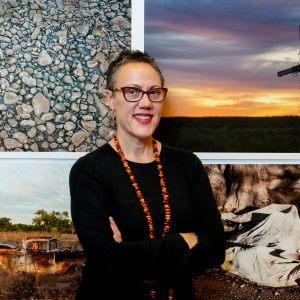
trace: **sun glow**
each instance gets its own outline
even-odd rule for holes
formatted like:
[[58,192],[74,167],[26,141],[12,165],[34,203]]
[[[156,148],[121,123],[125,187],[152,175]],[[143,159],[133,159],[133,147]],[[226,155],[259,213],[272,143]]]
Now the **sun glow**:
[[174,88],[170,87],[167,101],[165,102],[164,116],[191,116],[195,117],[214,116],[273,116],[296,115],[300,115],[300,108],[298,91],[292,92],[272,89],[268,90],[251,89],[243,87],[239,88],[235,87],[230,89],[210,87],[207,86],[200,89],[194,88]]

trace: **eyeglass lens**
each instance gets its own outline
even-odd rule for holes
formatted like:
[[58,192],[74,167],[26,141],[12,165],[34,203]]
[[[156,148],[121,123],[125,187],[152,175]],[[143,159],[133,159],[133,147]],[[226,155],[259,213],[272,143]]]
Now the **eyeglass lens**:
[[161,88],[153,89],[149,91],[142,91],[141,89],[129,87],[125,87],[124,89],[123,87],[123,91],[125,99],[129,101],[137,101],[141,99],[144,93],[146,93],[151,101],[163,101],[165,97],[166,93],[166,90]]

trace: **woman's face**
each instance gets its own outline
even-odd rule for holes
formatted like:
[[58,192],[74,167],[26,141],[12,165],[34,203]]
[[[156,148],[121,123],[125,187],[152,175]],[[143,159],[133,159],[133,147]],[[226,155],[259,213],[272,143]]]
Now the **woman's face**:
[[[107,100],[110,107],[115,110],[118,134],[124,138],[136,138],[142,140],[144,140],[151,137],[160,120],[163,106],[162,102],[151,102],[146,94],[144,94],[141,100],[137,102],[129,102],[125,100],[122,92],[118,91],[112,92],[107,90]],[[146,63],[128,63],[120,67],[120,68],[116,74],[114,88],[119,89],[123,87],[135,87],[144,91],[148,91],[154,88],[162,87],[160,77],[159,75],[152,66]]]

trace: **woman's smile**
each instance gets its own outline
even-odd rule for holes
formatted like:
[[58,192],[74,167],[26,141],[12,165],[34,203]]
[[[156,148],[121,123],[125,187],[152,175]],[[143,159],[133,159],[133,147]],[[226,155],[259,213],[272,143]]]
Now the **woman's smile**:
[[137,114],[134,114],[133,116],[135,120],[141,124],[149,124],[151,121],[153,117],[153,114],[150,114],[141,113]]

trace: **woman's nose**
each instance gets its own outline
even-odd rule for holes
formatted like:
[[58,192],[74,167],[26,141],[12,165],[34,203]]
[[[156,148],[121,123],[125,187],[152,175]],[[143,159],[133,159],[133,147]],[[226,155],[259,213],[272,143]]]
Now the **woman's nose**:
[[144,94],[140,100],[139,102],[139,106],[142,107],[151,107],[152,105],[152,103],[149,98],[147,94],[145,92]]

